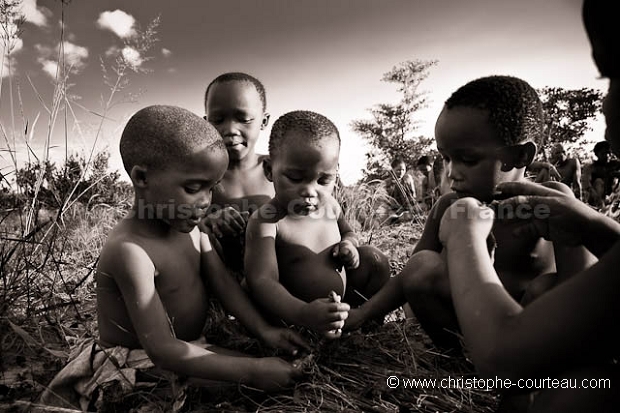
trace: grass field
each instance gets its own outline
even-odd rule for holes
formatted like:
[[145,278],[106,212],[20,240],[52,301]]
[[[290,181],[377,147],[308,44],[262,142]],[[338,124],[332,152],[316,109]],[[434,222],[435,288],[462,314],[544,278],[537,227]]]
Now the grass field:
[[[95,287],[93,277],[98,255],[107,233],[123,213],[123,209],[101,206],[88,210],[77,203],[65,216],[62,222],[42,217],[35,233],[21,240],[13,231],[20,227],[23,218],[14,213],[2,221],[2,255],[3,271],[0,289],[3,304],[0,316],[0,408],[10,408],[14,411],[30,411],[44,387],[65,363],[73,347],[82,339],[96,336]],[[403,379],[432,379],[473,377],[473,368],[466,359],[449,357],[436,350],[414,320],[404,320],[401,311],[389,315],[387,324],[364,331],[355,331],[336,341],[327,342],[303,331],[315,350],[306,357],[305,377],[293,389],[276,395],[266,395],[248,388],[234,386],[216,390],[190,388],[182,411],[313,411],[440,412],[449,411],[482,412],[492,411],[497,402],[495,394],[478,390],[456,389],[388,388],[386,381],[391,374]],[[401,270],[420,235],[420,226],[413,221],[393,226],[375,226],[361,232],[362,238],[384,251],[390,258],[393,274]],[[206,331],[207,338],[219,345],[259,355],[274,354],[245,334],[242,328],[216,305]],[[110,390],[100,411],[169,411],[170,406],[150,393],[139,391],[121,400]]]

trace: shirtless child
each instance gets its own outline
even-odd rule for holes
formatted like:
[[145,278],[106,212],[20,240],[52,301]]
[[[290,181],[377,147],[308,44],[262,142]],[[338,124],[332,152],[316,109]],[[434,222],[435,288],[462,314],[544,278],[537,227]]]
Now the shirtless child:
[[[443,157],[445,167],[454,192],[443,195],[432,208],[421,237],[415,248],[412,256],[403,271],[372,299],[358,310],[352,312],[348,324],[354,327],[366,317],[389,311],[407,300],[421,325],[437,345],[447,348],[461,348],[456,334],[459,330],[450,294],[450,288],[445,258],[445,250],[439,239],[439,225],[444,212],[456,199],[469,196],[486,203],[493,201],[495,185],[504,182],[525,181],[524,170],[537,152],[534,142],[542,131],[542,105],[534,89],[522,79],[506,76],[491,76],[472,81],[458,89],[447,101],[436,123],[435,132],[438,150]],[[494,253],[494,265],[504,286],[513,298],[524,303],[530,302],[556,284],[594,263],[596,259],[582,247],[568,247],[556,245],[537,236],[526,237],[513,235],[514,220],[507,219],[510,211],[497,211],[493,233],[497,246]],[[560,183],[551,182],[547,185],[569,194],[570,190]],[[520,210],[525,214],[533,211]]]
[[215,129],[201,118],[184,109],[171,106],[150,106],[139,111],[130,119],[123,132],[120,145],[122,158],[135,190],[135,201],[130,214],[120,221],[110,234],[101,254],[97,271],[97,308],[100,343],[103,347],[122,346],[130,349],[143,348],[156,367],[189,377],[243,383],[266,390],[274,390],[290,384],[298,372],[291,364],[279,358],[257,358],[223,355],[189,342],[199,338],[208,316],[207,309],[208,296],[212,294],[251,332],[270,345],[293,351],[306,345],[293,331],[272,327],[260,315],[214,251],[207,235],[196,228],[210,204],[212,189],[223,177],[228,161],[223,142]]
[[205,93],[205,118],[218,130],[224,141],[229,157],[229,162],[221,182],[213,189],[212,211],[204,221],[207,230],[215,235],[214,244],[227,266],[236,272],[243,269],[243,252],[245,236],[245,229],[249,215],[274,196],[273,184],[267,180],[263,172],[262,161],[267,156],[256,154],[255,147],[260,133],[268,124],[270,115],[266,111],[266,93],[263,84],[257,79],[245,73],[230,72],[220,75],[209,84]]
[[[272,317],[293,324],[304,326],[332,337],[340,333],[329,333],[342,328],[350,307],[362,303],[361,297],[371,297],[389,278],[389,266],[386,257],[374,247],[368,246],[359,247],[357,237],[343,216],[341,207],[331,194],[337,179],[340,144],[339,133],[331,121],[319,114],[307,111],[296,111],[285,114],[276,121],[272,129],[269,144],[270,159],[265,161],[265,175],[275,186],[275,196],[250,217],[247,230],[245,265],[250,292],[261,308]],[[344,298],[342,303],[333,302],[327,297],[332,290]]]

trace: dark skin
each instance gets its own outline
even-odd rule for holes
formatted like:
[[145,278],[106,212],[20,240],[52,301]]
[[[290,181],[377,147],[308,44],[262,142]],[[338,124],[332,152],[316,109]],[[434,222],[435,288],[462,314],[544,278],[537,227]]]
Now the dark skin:
[[[289,385],[301,374],[298,368],[280,358],[257,358],[219,354],[189,342],[199,338],[207,316],[208,295],[212,294],[254,334],[271,346],[285,349],[296,354],[299,348],[307,348],[307,344],[294,332],[269,325],[256,309],[238,283],[227,270],[213,248],[207,235],[199,231],[197,226],[209,204],[212,189],[222,177],[227,161],[226,153],[204,148],[187,157],[182,164],[163,169],[135,165],[130,174],[135,190],[134,210],[112,230],[101,254],[97,270],[97,304],[98,322],[102,344],[109,346],[121,345],[130,348],[143,348],[157,367],[194,378],[242,383],[269,391],[277,390]],[[149,216],[137,209],[139,205],[161,207],[162,215]],[[175,206],[193,207],[181,210]]]

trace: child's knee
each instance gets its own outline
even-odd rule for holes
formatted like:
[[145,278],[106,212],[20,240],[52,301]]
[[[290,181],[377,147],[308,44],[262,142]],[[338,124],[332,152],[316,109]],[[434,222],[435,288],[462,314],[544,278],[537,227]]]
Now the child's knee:
[[376,248],[369,245],[363,245],[358,248],[360,259],[360,266],[368,267],[368,271],[371,277],[380,279],[386,282],[390,276],[390,270],[389,261],[386,255]]
[[442,291],[448,282],[445,262],[439,253],[429,250],[423,250],[414,254],[409,260],[401,274],[403,286],[405,293],[422,294]]
[[557,283],[558,277],[556,273],[547,273],[539,276],[532,280],[527,286],[522,298],[521,297],[520,303],[524,306],[530,303],[545,293],[553,288]]

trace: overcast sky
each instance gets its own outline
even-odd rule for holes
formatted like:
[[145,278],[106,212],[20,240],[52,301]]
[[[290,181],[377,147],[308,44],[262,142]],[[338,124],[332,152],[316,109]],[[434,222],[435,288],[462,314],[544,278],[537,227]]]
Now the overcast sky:
[[[419,113],[419,134],[433,136],[434,124],[443,102],[456,88],[475,78],[492,74],[518,75],[536,87],[554,86],[566,88],[593,87],[604,91],[606,84],[598,78],[580,16],[581,0],[264,0],[258,1],[225,0],[75,0],[64,8],[64,51],[71,66],[70,93],[76,97],[72,108],[80,122],[78,131],[69,112],[68,121],[70,148],[82,152],[92,147],[98,118],[87,111],[101,112],[101,99],[109,97],[109,87],[105,85],[99,58],[110,64],[110,56],[121,54],[140,68],[152,70],[145,74],[130,73],[124,93],[140,93],[136,103],[121,103],[113,107],[96,147],[109,147],[114,168],[120,167],[118,144],[123,125],[131,114],[150,103],[180,105],[202,116],[204,87],[216,76],[226,71],[243,71],[258,77],[265,84],[272,121],[289,110],[306,109],[319,112],[334,120],[342,135],[341,174],[346,184],[359,179],[364,162],[365,143],[349,129],[351,120],[368,118],[367,109],[378,103],[393,102],[398,98],[393,85],[379,81],[383,74],[401,61],[419,59],[440,61],[421,88],[430,92],[430,107]],[[23,131],[21,112],[34,132],[30,145],[39,156],[48,127],[48,115],[40,99],[51,107],[53,78],[56,74],[61,27],[61,1],[48,0],[23,0],[23,11],[28,21],[11,57],[14,104],[10,103],[7,58],[3,60],[0,119],[7,134],[13,129],[9,109],[14,108],[17,129]],[[156,42],[148,55],[141,54],[131,46],[136,33],[160,16]],[[54,126],[52,157],[60,160],[64,153],[64,111]],[[258,145],[259,151],[266,152],[267,130]],[[22,159],[27,153],[22,138],[17,150]],[[8,153],[1,151],[0,166],[8,165]],[[0,149],[6,149],[6,142],[0,138]]]

